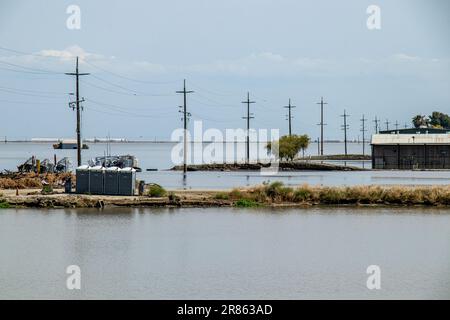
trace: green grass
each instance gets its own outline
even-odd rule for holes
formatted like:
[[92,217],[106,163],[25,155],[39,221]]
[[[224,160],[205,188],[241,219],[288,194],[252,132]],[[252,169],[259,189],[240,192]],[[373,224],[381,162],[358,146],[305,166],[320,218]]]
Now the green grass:
[[11,207],[9,203],[2,199],[0,199],[0,209],[6,209]]
[[255,201],[247,199],[241,199],[237,201],[236,200],[235,205],[236,207],[245,208],[255,207],[259,207],[261,204]]
[[221,192],[219,193],[218,193],[214,195],[214,199],[219,200],[227,200],[229,199],[229,195],[226,193]]

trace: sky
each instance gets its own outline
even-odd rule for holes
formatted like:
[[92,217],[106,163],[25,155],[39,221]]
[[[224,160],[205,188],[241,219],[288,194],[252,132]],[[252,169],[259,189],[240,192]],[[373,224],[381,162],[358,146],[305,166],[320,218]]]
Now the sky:
[[[343,139],[341,113],[349,113],[349,135],[353,140],[360,136],[361,116],[367,118],[368,135],[374,131],[374,117],[390,123],[391,129],[398,120],[399,126],[410,125],[412,117],[417,114],[429,115],[434,110],[450,113],[450,2],[445,0],[400,0],[394,1],[376,0],[310,1],[288,0],[204,0],[126,1],[0,0],[0,136],[10,139],[28,139],[40,137],[70,138],[75,136],[75,113],[68,104],[75,89],[75,79],[64,72],[74,72],[76,55],[80,60],[80,72],[89,72],[80,79],[80,94],[83,98],[82,133],[84,137],[107,137],[137,139],[169,139],[173,131],[182,126],[179,106],[183,103],[182,96],[174,92],[182,89],[183,78],[194,93],[188,95],[188,110],[192,115],[190,122],[203,120],[203,128],[245,128],[245,105],[241,103],[250,91],[253,128],[279,128],[281,134],[287,134],[286,105],[290,97],[294,106],[292,123],[293,133],[310,135],[314,140],[319,134],[320,108],[317,104],[322,96],[326,102],[324,117],[326,139]],[[65,12],[71,4],[80,7],[80,29],[68,29],[67,20],[72,14]],[[369,29],[367,8],[373,4],[380,8],[380,29]]]

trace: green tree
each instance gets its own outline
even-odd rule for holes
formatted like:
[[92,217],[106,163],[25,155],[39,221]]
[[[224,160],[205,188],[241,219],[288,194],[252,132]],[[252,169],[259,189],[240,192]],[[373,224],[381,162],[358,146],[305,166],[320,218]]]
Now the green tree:
[[412,122],[415,128],[419,128],[425,126],[427,127],[428,125],[429,120],[423,115],[415,115],[417,116],[413,117]]
[[436,111],[435,111],[429,116],[429,120],[431,125],[436,128],[450,128],[450,119],[449,115]]
[[287,135],[282,137],[277,141],[269,142],[266,147],[270,152],[275,153],[278,148],[278,154],[279,155],[275,154],[279,159],[283,160],[292,161],[297,155],[300,151],[304,151],[308,147],[310,142],[310,138],[306,135],[293,135],[289,136]]

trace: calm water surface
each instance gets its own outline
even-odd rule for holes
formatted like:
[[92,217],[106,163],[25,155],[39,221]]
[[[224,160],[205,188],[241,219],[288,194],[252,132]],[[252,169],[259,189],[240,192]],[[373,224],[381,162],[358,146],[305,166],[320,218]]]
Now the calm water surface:
[[[373,299],[410,298],[450,298],[450,209],[379,209],[319,208],[284,210],[263,209],[251,210],[225,208],[217,209],[135,209],[119,208],[102,211],[90,209],[52,210],[10,209],[0,210],[0,298],[101,299],[225,299],[324,298],[328,299],[365,298]],[[82,290],[68,291],[65,286],[67,265],[80,265],[82,277]],[[366,289],[366,267],[374,264],[381,267],[381,290],[374,291]]]

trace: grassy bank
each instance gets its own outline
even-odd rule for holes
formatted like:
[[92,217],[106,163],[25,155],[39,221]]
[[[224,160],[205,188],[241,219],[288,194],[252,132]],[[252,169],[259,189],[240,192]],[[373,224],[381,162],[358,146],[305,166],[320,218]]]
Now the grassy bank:
[[178,190],[166,191],[160,186],[149,189],[144,196],[114,196],[65,194],[58,190],[45,194],[40,191],[26,191],[16,196],[14,190],[5,190],[4,194],[0,196],[0,208],[15,207],[50,208],[80,208],[91,207],[102,208],[110,206],[135,207],[234,207],[244,208],[268,206],[290,207],[301,206],[326,205],[334,206],[343,205],[360,206],[358,205],[385,206],[450,206],[450,186],[362,186],[334,187],[308,186],[288,187],[279,182],[261,185],[252,188],[236,189],[225,191]]
[[285,186],[280,182],[275,182],[270,184],[242,190],[235,189],[227,194],[222,194],[220,197],[235,201],[243,199],[264,205],[277,204],[333,205],[414,205],[437,206],[450,206],[450,186],[426,186],[420,187],[398,186],[359,186],[337,187],[314,187],[306,185],[294,188]]

